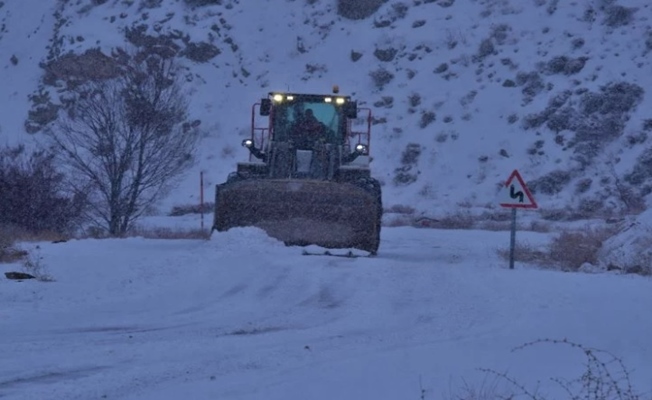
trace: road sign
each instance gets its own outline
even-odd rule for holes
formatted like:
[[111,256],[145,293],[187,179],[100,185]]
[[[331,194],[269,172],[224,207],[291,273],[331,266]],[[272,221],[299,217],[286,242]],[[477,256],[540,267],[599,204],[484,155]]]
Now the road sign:
[[509,177],[499,195],[500,202],[500,206],[508,208],[531,208],[535,209],[539,207],[525,183],[518,170],[514,170]]

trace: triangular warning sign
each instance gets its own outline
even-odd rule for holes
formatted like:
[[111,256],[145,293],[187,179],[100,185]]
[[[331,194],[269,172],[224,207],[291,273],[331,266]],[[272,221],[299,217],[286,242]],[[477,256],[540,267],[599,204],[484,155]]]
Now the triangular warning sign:
[[523,179],[518,171],[514,170],[507,180],[499,195],[500,206],[508,208],[539,208],[531,193],[527,187]]

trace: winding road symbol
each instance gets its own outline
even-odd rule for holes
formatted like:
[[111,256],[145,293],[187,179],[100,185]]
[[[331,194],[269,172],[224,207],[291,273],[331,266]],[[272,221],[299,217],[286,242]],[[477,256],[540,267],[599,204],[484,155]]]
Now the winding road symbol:
[[510,197],[513,199],[518,199],[519,204],[524,202],[524,195],[523,191],[515,191],[515,187],[516,186],[512,185],[510,187]]
[[536,209],[538,206],[528,187],[518,171],[514,170],[505,183],[499,195],[500,201],[500,206],[508,208],[515,208]]

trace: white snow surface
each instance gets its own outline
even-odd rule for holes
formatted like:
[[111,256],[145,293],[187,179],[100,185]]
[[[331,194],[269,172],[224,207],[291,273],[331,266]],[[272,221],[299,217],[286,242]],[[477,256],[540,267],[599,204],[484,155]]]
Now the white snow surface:
[[[509,374],[527,387],[555,399],[564,397],[550,377],[576,378],[583,372],[583,354],[560,345],[539,345],[511,353],[513,347],[541,338],[564,339],[612,352],[628,366],[635,389],[652,394],[652,279],[630,275],[565,273],[517,266],[513,271],[495,252],[509,243],[508,232],[438,230],[406,228],[384,228],[382,249],[376,258],[348,258],[301,255],[301,248],[284,246],[252,227],[214,234],[210,240],[151,240],[139,238],[24,244],[36,253],[54,282],[0,280],[0,398],[8,400],[46,399],[51,400],[98,399],[145,400],[181,399],[375,399],[419,398],[434,399],[457,394],[463,380],[479,387],[487,377],[476,368],[488,368]],[[549,239],[546,233],[519,232],[518,240],[542,245]],[[0,265],[0,272],[15,270],[19,265]]]
[[648,209],[642,213],[623,222],[623,226],[617,234],[606,240],[601,249],[599,256],[603,269],[610,266],[627,270],[631,268],[639,267],[652,271],[652,210]]

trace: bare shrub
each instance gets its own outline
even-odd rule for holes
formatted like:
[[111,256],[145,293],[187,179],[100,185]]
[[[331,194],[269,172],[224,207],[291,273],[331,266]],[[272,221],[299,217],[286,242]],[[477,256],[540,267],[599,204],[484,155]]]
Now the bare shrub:
[[25,251],[15,247],[16,238],[12,235],[10,230],[0,225],[0,263],[12,263],[21,260],[29,254]]
[[479,385],[472,384],[463,379],[461,387],[456,388],[453,390],[449,389],[452,393],[445,397],[450,400],[485,400],[508,399],[514,399],[515,397],[512,390],[501,386],[503,386],[500,378],[487,373]]
[[155,54],[130,56],[125,53],[123,72],[118,78],[102,81],[92,81],[80,86],[77,90],[78,98],[73,103],[67,113],[57,124],[54,129],[48,129],[47,134],[55,148],[60,161],[75,178],[74,192],[88,195],[89,217],[97,224],[107,229],[110,235],[123,235],[131,226],[169,187],[173,180],[191,165],[196,142],[199,137],[195,124],[187,122],[187,101],[178,82],[178,68],[173,61]]
[[62,233],[70,232],[80,220],[84,195],[72,196],[65,195],[66,189],[66,180],[64,175],[56,168],[53,154],[42,150],[37,150],[30,153],[22,146],[0,148],[0,225],[35,234],[46,231]]
[[[583,355],[585,369],[581,375],[573,379],[562,377],[549,378],[558,385],[569,399],[602,400],[610,399],[631,400],[643,399],[642,395],[636,392],[630,380],[630,372],[626,367],[622,359],[606,351],[590,347],[566,340],[542,339],[527,343],[513,349],[512,352],[521,351],[534,346],[549,345],[565,346]],[[479,368],[480,371],[495,377],[508,384],[516,391],[510,396],[504,398],[527,398],[533,400],[546,400],[545,396],[541,395],[535,390],[530,390],[510,376],[505,373],[486,368]]]
[[613,227],[603,228],[594,228],[586,227],[584,230],[575,232],[571,231],[564,231],[552,239],[549,248],[549,255],[550,261],[565,270],[576,271],[585,263],[597,265],[598,257],[598,253],[604,241],[615,234],[617,230]]
[[48,230],[42,230],[37,232],[33,232],[23,227],[9,224],[0,225],[0,236],[5,235],[9,237],[15,242],[64,242],[71,238],[74,235]]
[[45,282],[53,282],[54,278],[48,273],[46,265],[43,261],[43,257],[40,252],[40,247],[36,245],[36,248],[33,252],[26,256],[22,263],[23,271],[35,277],[38,281]]

